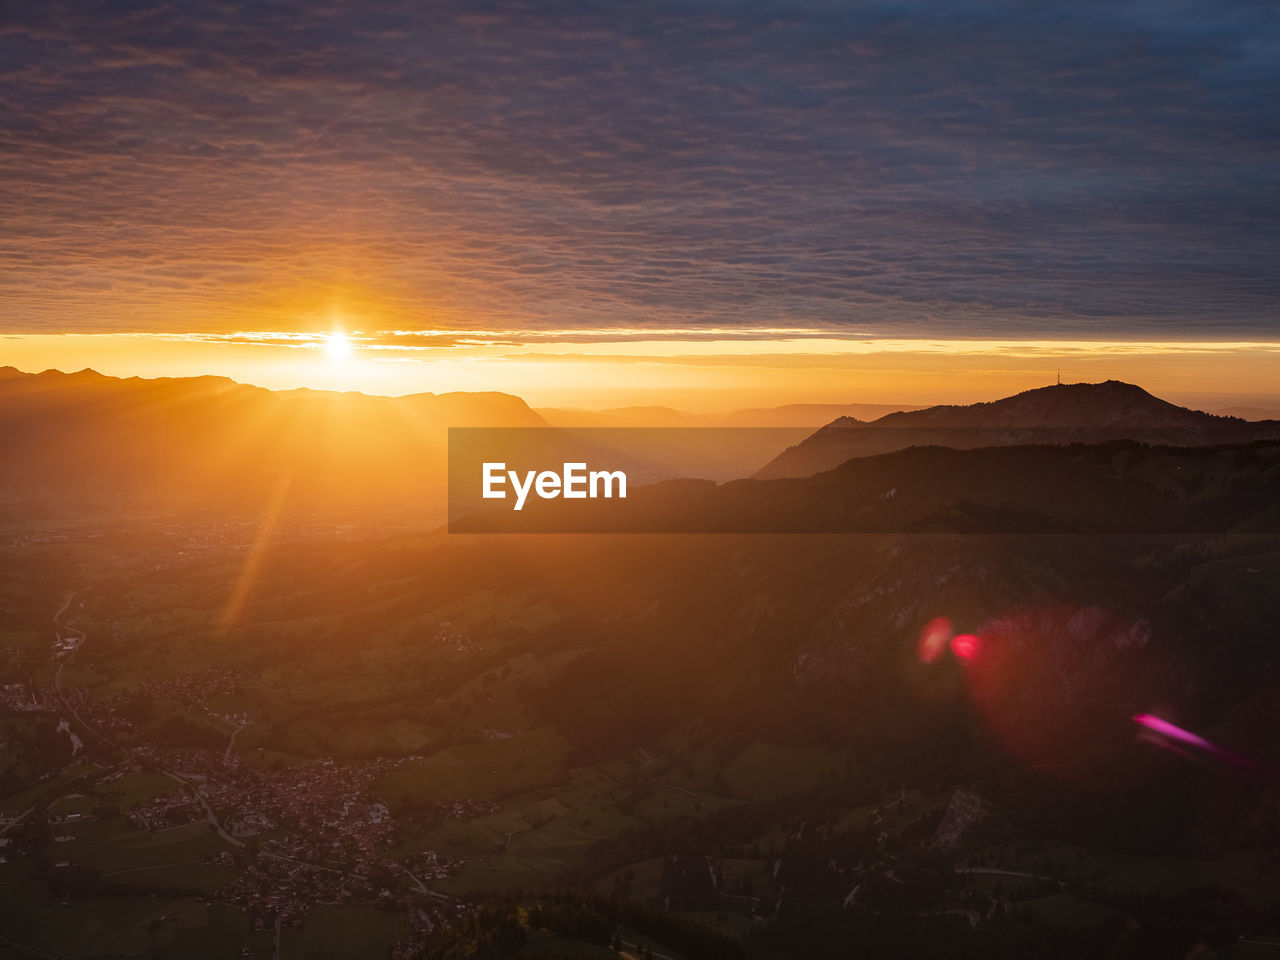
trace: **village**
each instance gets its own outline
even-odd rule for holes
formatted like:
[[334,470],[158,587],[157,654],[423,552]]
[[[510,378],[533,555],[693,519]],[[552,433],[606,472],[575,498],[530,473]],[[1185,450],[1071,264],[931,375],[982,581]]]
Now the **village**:
[[[74,758],[85,746],[77,730],[109,749],[93,760],[102,770],[90,789],[108,791],[126,776],[163,774],[174,787],[118,811],[131,828],[156,834],[205,821],[226,847],[202,856],[202,863],[231,869],[232,877],[211,899],[243,908],[254,930],[303,926],[313,906],[362,906],[406,914],[412,933],[393,950],[393,956],[408,956],[435,927],[466,913],[467,904],[428,885],[454,875],[463,863],[431,849],[412,849],[413,823],[398,821],[371,789],[375,780],[406,761],[402,758],[378,758],[355,764],[322,759],[288,765],[248,762],[232,749],[177,749],[139,740],[138,726],[126,716],[129,696],[90,697],[83,689],[66,689],[56,680],[51,686],[19,681],[0,686],[0,705],[15,712],[56,716],[58,731],[70,737]],[[234,692],[246,673],[234,667],[212,667],[195,674],[148,681],[140,687],[144,696],[185,704],[210,722],[237,731],[253,723],[247,712],[216,712],[209,702]],[[59,804],[83,795],[74,792],[49,802],[42,811],[45,842],[73,848],[83,829],[99,820],[99,808],[68,810]],[[432,804],[429,815],[435,820],[468,819],[502,809],[497,802],[457,798]],[[60,669],[84,642],[82,633],[64,627],[49,651],[51,665]],[[54,875],[83,876],[83,867],[63,852],[45,854]],[[24,812],[0,812],[0,826],[17,827]],[[0,844],[0,858],[14,855],[14,840],[6,836]]]

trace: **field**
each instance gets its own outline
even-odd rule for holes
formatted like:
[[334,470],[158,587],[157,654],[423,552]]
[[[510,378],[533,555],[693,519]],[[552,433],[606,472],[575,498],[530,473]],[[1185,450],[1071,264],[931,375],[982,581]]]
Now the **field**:
[[[1000,869],[1039,874],[1063,881],[1096,884],[1104,894],[1121,896],[1144,894],[1168,895],[1182,893],[1196,887],[1213,884],[1238,892],[1245,900],[1260,904],[1280,899],[1280,876],[1267,867],[1267,857],[1259,852],[1240,852],[1204,860],[1168,857],[1144,857],[1097,851],[1061,843],[1038,841],[1034,843],[995,846],[984,852],[986,864]],[[1016,887],[1017,877],[1004,877],[1006,891]]]
[[[6,888],[0,903],[0,927],[7,939],[52,956],[185,956],[180,952],[168,950],[165,945],[191,925],[200,925],[200,918],[211,911],[194,899],[136,898],[89,898],[67,905],[48,896],[45,884],[26,883]],[[223,912],[214,925],[225,949],[235,944],[235,953],[208,953],[209,957],[237,955],[241,945],[249,943],[248,919],[236,911]],[[207,940],[211,931],[205,928],[197,939]],[[12,956],[31,956],[14,949]]]
[[133,829],[122,819],[97,825],[107,829],[110,835],[97,839],[80,839],[59,845],[58,850],[62,858],[98,871],[105,877],[125,876],[136,872],[198,862],[203,855],[220,852],[228,848],[207,823],[199,822],[152,833]]
[[754,800],[765,800],[807,791],[818,784],[826,774],[839,774],[845,769],[845,756],[838,751],[830,751],[815,747],[806,748],[784,747],[757,741],[744,750],[724,767],[722,776],[733,795]]
[[299,929],[285,927],[281,934],[281,955],[298,960],[340,960],[358,957],[383,957],[394,942],[408,934],[410,927],[402,912],[389,913],[366,908],[340,908],[317,906],[308,915],[305,926]]
[[448,748],[424,759],[406,763],[374,785],[375,789],[393,809],[404,799],[441,801],[455,799],[492,800],[524,792],[554,783],[562,776],[567,747],[564,738],[552,728],[543,727],[506,738]]
[[[239,957],[246,946],[256,957],[272,956],[273,930],[255,931],[249,917],[236,907],[183,898],[169,899],[152,897],[79,900],[70,907],[50,900],[43,886],[35,883],[5,888],[0,903],[0,958],[32,957],[32,950],[54,957],[86,956],[147,957],[162,960],[227,960]],[[316,907],[302,929],[284,928],[281,941],[282,954],[295,960],[338,960],[342,958],[383,956],[390,945],[409,931],[405,917],[367,909]]]

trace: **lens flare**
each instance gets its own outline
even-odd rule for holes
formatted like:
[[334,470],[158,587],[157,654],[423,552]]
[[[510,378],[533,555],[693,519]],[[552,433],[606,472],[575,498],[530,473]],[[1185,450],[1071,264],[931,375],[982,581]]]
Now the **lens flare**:
[[950,620],[945,617],[937,617],[928,622],[922,630],[918,639],[918,656],[921,662],[928,664],[934,662],[944,651],[949,640],[953,635],[953,628]]
[[1209,752],[1216,752],[1217,748],[1211,743],[1205,739],[1163,719],[1150,714],[1138,714],[1133,717],[1134,722],[1165,737],[1182,742]]

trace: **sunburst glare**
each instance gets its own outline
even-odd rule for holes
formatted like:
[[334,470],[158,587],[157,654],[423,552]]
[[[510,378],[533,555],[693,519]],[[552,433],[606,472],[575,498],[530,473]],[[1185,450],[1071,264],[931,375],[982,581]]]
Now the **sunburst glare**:
[[324,340],[324,346],[328,360],[334,363],[344,363],[352,357],[354,352],[354,346],[346,334],[334,332],[326,336]]

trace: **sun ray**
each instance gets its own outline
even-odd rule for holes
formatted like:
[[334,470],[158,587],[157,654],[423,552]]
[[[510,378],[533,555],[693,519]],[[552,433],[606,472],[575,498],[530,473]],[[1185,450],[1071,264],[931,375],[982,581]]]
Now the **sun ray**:
[[261,515],[253,542],[249,549],[231,592],[221,622],[221,627],[225,630],[237,624],[255,583],[278,524],[282,508],[293,479],[292,474],[287,474],[280,477]]

